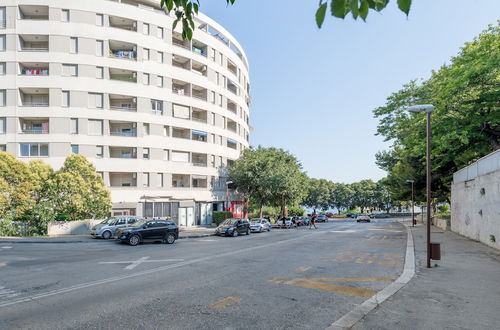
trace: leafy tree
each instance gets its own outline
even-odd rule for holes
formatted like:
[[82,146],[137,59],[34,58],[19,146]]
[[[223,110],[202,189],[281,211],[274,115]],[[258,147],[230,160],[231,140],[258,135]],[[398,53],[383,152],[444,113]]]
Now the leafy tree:
[[291,216],[303,216],[305,212],[305,211],[302,207],[298,206],[293,206],[288,208],[288,215]]
[[310,178],[307,182],[307,194],[305,198],[302,202],[302,205],[314,209],[315,214],[317,209],[322,210],[327,210],[330,205],[330,191],[333,184],[324,179],[318,179]]
[[375,203],[374,198],[376,188],[376,184],[371,180],[362,180],[359,182],[353,183],[351,186],[354,191],[353,198],[353,206],[357,206],[361,209],[361,213],[363,213],[365,209],[373,207]]
[[[322,28],[324,21],[329,7],[332,16],[343,19],[350,13],[354,19],[361,17],[365,22],[370,10],[379,12],[386,8],[390,0],[320,0],[318,8],[315,15],[315,18],[318,28]],[[198,13],[200,5],[200,0],[160,0],[160,4],[161,8],[165,8],[169,12],[173,11],[175,16],[172,28],[173,30],[180,22],[182,25],[182,38],[191,40],[195,29],[194,16]],[[410,9],[412,0],[397,0],[397,4],[400,10],[408,16]],[[228,6],[234,4],[236,0],[225,0]]]
[[352,207],[354,191],[351,186],[352,185],[340,183],[334,183],[330,192],[329,200],[329,204],[332,208],[336,208],[340,212],[344,211]]

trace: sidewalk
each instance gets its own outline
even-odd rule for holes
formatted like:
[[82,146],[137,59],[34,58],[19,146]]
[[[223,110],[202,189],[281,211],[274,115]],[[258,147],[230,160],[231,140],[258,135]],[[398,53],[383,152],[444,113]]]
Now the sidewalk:
[[[432,261],[433,268],[426,269],[426,234],[425,227],[419,223],[412,231],[415,245],[416,269],[416,275],[407,285],[356,324],[353,329],[500,329],[500,252],[486,246],[450,232],[444,232],[437,227],[432,228],[432,241],[441,243],[441,261]],[[438,267],[433,266],[438,263]]]
[[[45,236],[41,237],[0,237],[0,244],[25,243],[87,243],[95,240],[90,235],[69,235],[53,236],[49,237]],[[204,237],[213,236],[216,228],[198,227],[179,227],[179,239],[196,238],[200,238]]]

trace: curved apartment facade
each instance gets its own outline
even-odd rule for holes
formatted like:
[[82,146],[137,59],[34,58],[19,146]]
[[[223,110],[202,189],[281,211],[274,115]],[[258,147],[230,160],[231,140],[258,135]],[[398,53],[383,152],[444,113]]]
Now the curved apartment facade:
[[211,213],[215,208],[221,210],[226,200],[234,200],[229,205],[237,214],[241,208],[236,196],[227,193],[226,167],[249,145],[249,84],[248,63],[240,45],[224,28],[201,13],[197,19],[197,28],[192,41],[183,41],[178,31],[171,31],[173,18],[159,9],[157,0],[90,0],[86,1],[40,0],[21,1],[7,0],[0,9],[0,149],[12,153],[22,160],[40,159],[58,169],[71,152],[84,155],[94,164],[111,191],[114,215],[129,214],[151,217],[172,216],[183,225],[211,223]]

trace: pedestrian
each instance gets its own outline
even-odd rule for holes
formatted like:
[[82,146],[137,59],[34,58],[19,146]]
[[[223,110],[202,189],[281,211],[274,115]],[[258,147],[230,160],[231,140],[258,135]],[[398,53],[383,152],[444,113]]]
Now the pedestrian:
[[315,213],[314,212],[311,218],[309,229],[310,229],[313,225],[316,230],[317,228],[315,224],[316,217],[317,217]]

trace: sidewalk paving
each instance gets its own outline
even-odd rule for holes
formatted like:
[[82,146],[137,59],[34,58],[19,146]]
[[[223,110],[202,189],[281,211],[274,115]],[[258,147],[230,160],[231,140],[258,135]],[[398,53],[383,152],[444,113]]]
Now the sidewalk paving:
[[[25,237],[0,237],[0,244],[19,243],[88,243],[94,239],[90,235],[63,235],[57,236]],[[179,227],[179,239],[194,238],[200,238],[204,237],[213,236],[216,228],[204,227]]]
[[[432,261],[433,268],[426,269],[426,227],[420,224],[411,229],[414,238],[416,263],[416,275],[408,284],[355,325],[352,329],[500,329],[500,252],[477,242],[473,241],[451,232],[446,232],[436,227],[432,228],[432,241],[441,243],[441,261]],[[438,263],[438,267],[433,266]]]

